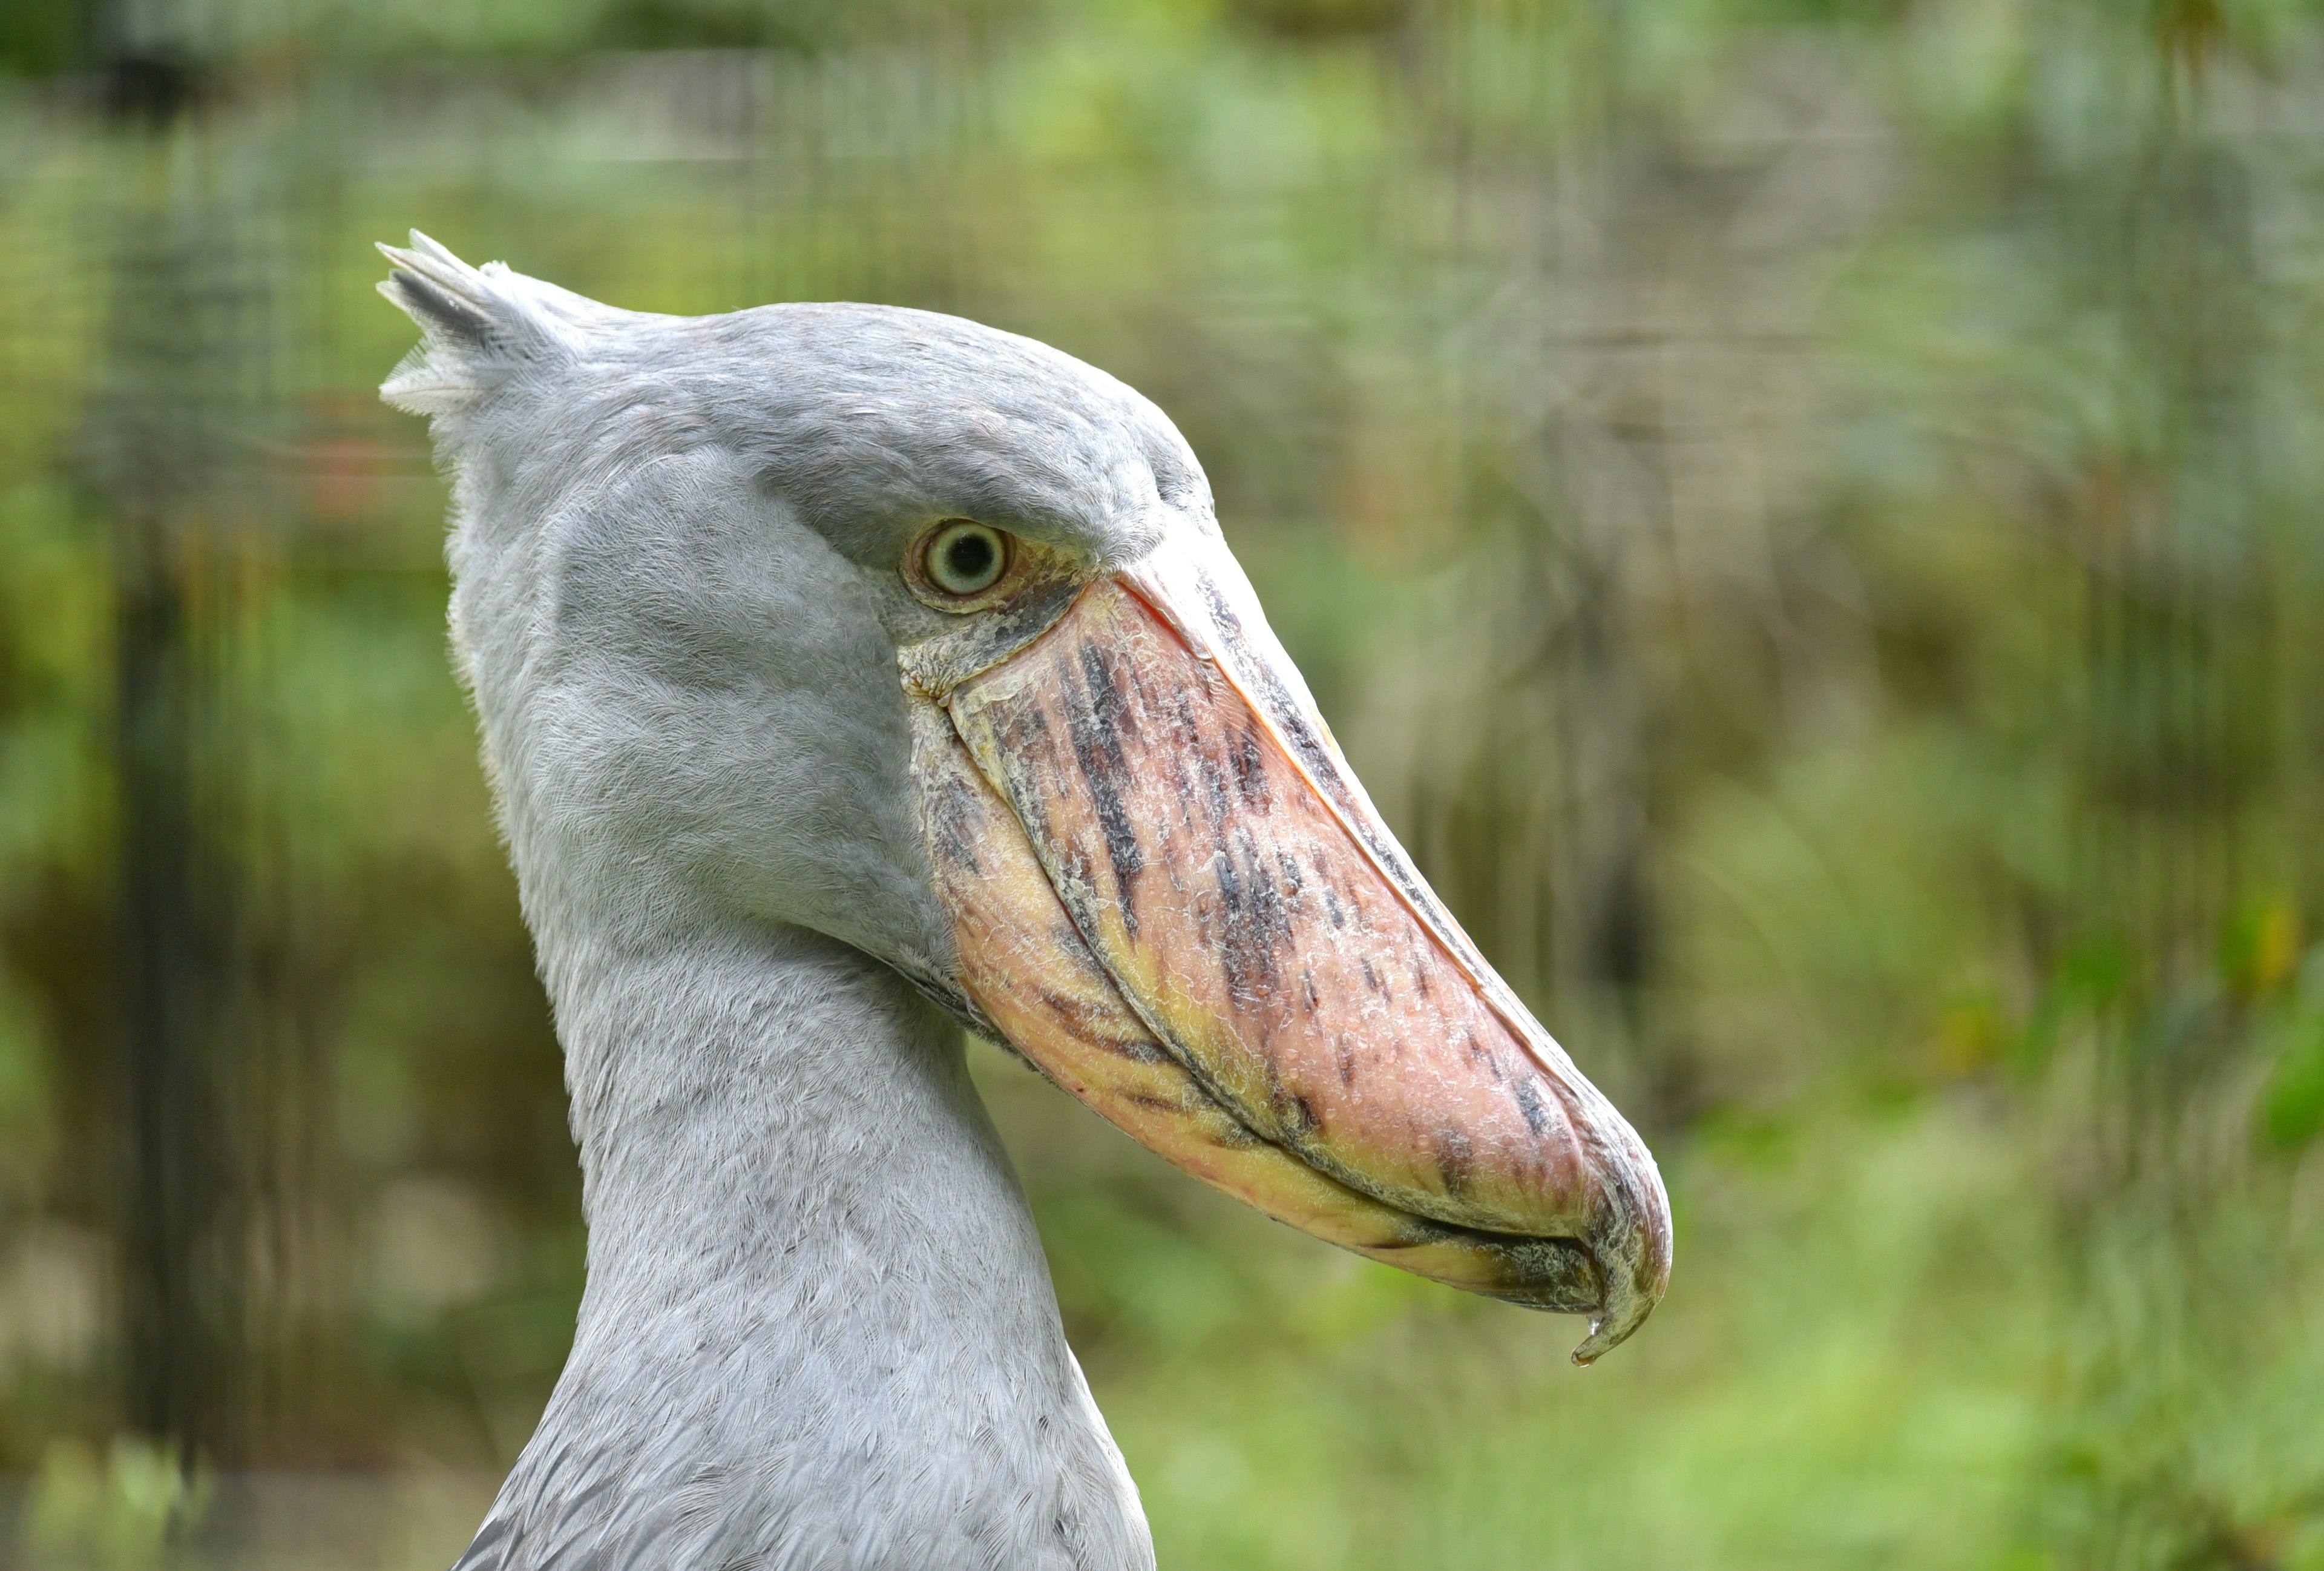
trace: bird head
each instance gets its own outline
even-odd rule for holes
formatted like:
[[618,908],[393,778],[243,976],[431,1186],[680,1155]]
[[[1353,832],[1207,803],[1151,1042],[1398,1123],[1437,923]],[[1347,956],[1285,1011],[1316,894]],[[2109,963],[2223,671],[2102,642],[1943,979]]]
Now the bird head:
[[553,927],[583,900],[644,936],[677,924],[789,922],[831,935],[895,967],[964,1025],[1013,1049],[1086,1104],[1176,1165],[1277,1219],[1377,1260],[1513,1303],[1591,1317],[1582,1363],[1628,1336],[1662,1297],[1672,1253],[1667,1199],[1645,1145],[1495,973],[1416,871],[1352,773],[1221,533],[1201,466],[1160,410],[1106,374],[1034,341],[938,314],[862,305],[788,305],[689,319],[615,310],[501,267],[472,268],[418,234],[381,289],[421,327],[424,342],[382,390],[399,407],[429,415],[456,485],[454,623],[532,921]]

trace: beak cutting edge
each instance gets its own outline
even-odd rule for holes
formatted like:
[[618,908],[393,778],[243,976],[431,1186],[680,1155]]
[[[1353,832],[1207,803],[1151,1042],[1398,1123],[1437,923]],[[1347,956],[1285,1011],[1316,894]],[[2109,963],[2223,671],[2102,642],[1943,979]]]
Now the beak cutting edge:
[[1592,1317],[1574,1361],[1587,1363],[1632,1333],[1663,1295],[1672,1256],[1667,1198],[1646,1147],[1491,969],[1418,874],[1356,781],[1222,539],[1181,538],[1085,587],[1046,633],[915,712],[915,762],[928,815],[931,861],[960,938],[963,985],[993,1023],[1038,1066],[1145,1144],[1229,1193],[1321,1237],[1471,1290]]

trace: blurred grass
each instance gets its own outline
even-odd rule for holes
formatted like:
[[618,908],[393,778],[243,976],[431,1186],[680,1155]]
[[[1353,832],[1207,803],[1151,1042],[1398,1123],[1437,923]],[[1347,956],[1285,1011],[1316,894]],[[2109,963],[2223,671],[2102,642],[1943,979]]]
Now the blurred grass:
[[[2312,696],[2324,671],[2324,15],[2293,0],[1698,0],[1651,7],[1339,0],[919,5],[401,4],[188,11],[12,7],[0,28],[0,1462],[31,1474],[31,1563],[422,1566],[447,1561],[554,1380],[579,1286],[577,1202],[556,1055],[442,640],[441,493],[418,430],[372,400],[410,331],[373,296],[373,241],[410,226],[623,306],[703,312],[779,299],[865,298],[959,311],[1058,343],[1155,395],[1204,456],[1229,534],[1369,785],[1484,948],[1655,1141],[1680,1220],[1673,1292],[1642,1336],[1586,1373],[1563,1363],[1580,1330],[1371,1268],[1216,1200],[983,1049],[974,1064],[1032,1192],[1074,1340],[1139,1480],[1167,1566],[2324,1567],[2324,738]],[[144,550],[179,609],[188,820],[212,855],[219,1079],[198,1111],[234,1136],[200,1234],[214,1329],[240,1362],[218,1388],[215,1504],[106,1535],[108,1500],[158,1500],[134,1444],[125,1140],[124,652]],[[181,109],[123,99],[128,60],[181,74]]]
[[[1569,1330],[1322,1258],[1261,1278],[1209,1216],[1161,1241],[1130,1202],[1108,1206],[1076,1189],[1041,1208],[1064,1286],[1086,1314],[1128,1305],[1085,1351],[1102,1400],[1144,1490],[1166,1560],[1180,1565],[1549,1566],[1599,1564],[1617,1552],[1655,1566],[2315,1565],[2316,1410],[2324,1374],[2313,1329],[2319,1282],[2313,1257],[2264,1215],[2211,1215],[2200,1246],[2128,1216],[2077,1249],[2061,1239],[2044,1204],[2044,1153],[2020,1122],[1967,1095],[1913,1110],[1826,1109],[1788,1127],[1709,1128],[1671,1165],[1686,1273],[1631,1356],[1581,1374],[1562,1364]],[[2312,1230],[2319,1197],[2312,1171],[2297,1198]],[[2193,1270],[2236,1304],[2204,1303]]]

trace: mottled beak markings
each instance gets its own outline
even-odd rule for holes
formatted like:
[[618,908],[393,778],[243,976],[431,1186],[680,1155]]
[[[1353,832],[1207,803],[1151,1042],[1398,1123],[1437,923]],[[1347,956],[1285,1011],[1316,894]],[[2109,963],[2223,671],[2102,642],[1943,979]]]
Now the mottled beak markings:
[[959,937],[962,987],[994,1026],[1049,1076],[1148,1146],[1228,1193],[1321,1238],[1470,1290],[1593,1318],[1575,1361],[1586,1363],[1632,1333],[1661,1297],[1671,1262],[1668,1205],[1646,1148],[1491,970],[1421,879],[1355,781],[1223,543],[1205,536],[1089,582],[1039,636],[915,707],[915,754],[935,872]]

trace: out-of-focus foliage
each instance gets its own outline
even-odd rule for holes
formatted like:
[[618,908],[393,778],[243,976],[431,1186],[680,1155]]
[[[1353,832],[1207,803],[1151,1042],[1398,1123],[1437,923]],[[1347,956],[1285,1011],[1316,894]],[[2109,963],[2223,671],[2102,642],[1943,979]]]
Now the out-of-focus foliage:
[[26,1514],[28,1546],[46,1562],[106,1571],[146,1571],[167,1563],[173,1548],[184,1544],[208,1508],[215,1483],[199,1465],[190,1469],[167,1450],[125,1437],[116,1438],[103,1459],[69,1439],[56,1443],[46,1460]]
[[[1226,529],[1372,790],[1484,948],[1655,1142],[1680,1218],[1672,1296],[1639,1338],[1584,1375],[1563,1365],[1572,1329],[1359,1263],[1217,1201],[991,1053],[976,1065],[1034,1196],[1071,1328],[1173,1566],[2324,1567],[2324,9],[2298,0],[989,0],[974,6],[664,0],[56,5],[0,9],[0,1463],[42,1473],[48,1554],[112,1554],[72,1513],[144,1476],[108,1437],[150,1411],[203,1436],[225,1470],[210,1551],[234,1565],[441,1565],[540,1409],[570,1332],[581,1243],[557,1057],[443,642],[442,489],[418,430],[370,391],[411,342],[366,244],[410,226],[627,307],[708,312],[777,299],[864,298],[957,311],[1057,343],[1153,394],[1209,466]],[[164,1160],[198,1178],[199,1204],[158,1231],[134,1200]],[[300,1515],[355,1523],[330,1544],[265,1537]],[[200,1310],[191,1331],[138,1319],[154,1289]],[[155,1065],[199,1065],[179,1103],[150,1100]],[[152,1364],[174,1347],[217,1367],[175,1386]],[[286,1481],[319,1467],[374,1469],[375,1487]]]

